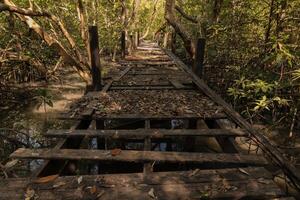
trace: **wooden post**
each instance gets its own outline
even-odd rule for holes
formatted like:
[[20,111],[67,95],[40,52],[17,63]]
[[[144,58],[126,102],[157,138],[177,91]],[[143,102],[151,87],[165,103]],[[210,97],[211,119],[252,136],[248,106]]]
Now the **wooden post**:
[[171,49],[172,53],[176,54],[176,32],[174,31],[172,32],[171,43]]
[[138,40],[137,39],[138,42],[138,47],[140,44],[140,32],[139,30],[137,34]]
[[137,48],[139,44],[139,39],[138,32],[135,32],[135,48]]
[[94,91],[99,91],[102,89],[101,80],[101,68],[99,52],[99,47],[98,30],[97,26],[89,26],[89,41],[90,47],[91,61],[91,65],[92,83],[92,87]]
[[126,32],[124,31],[122,31],[121,38],[121,57],[124,59],[126,55]]
[[129,36],[129,41],[128,54],[131,55],[132,55],[132,53],[135,47],[134,46],[134,41],[133,36],[131,33]]
[[203,38],[199,38],[197,41],[196,50],[195,54],[193,70],[195,74],[197,74],[201,79],[203,76],[203,67],[204,63],[205,47],[206,40]]

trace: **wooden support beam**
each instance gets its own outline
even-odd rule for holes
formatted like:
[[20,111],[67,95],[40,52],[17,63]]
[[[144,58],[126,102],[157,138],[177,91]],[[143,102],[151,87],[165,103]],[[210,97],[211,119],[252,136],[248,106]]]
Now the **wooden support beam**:
[[[59,160],[46,160],[42,166],[35,171],[32,175],[34,177],[39,177],[46,176],[54,174],[60,174],[68,164],[68,162],[67,161]],[[53,148],[55,149],[68,148],[77,148],[79,147],[84,136],[80,137],[74,138],[66,138],[58,141],[57,145]],[[75,127],[70,130],[77,129],[86,129],[90,126],[91,122],[91,120],[82,120],[74,126]]]
[[[211,152],[222,152],[222,149],[219,144],[214,137],[212,137],[198,138],[200,137],[196,138],[194,142],[196,146],[195,145],[195,149],[198,151]],[[211,130],[207,125],[203,119],[198,119],[196,123],[197,130],[198,129],[202,129]],[[220,129],[220,130],[224,131],[221,129]]]
[[121,36],[121,40],[120,38],[121,42],[121,55],[122,59],[125,59],[126,53],[126,32],[124,31],[122,31]]
[[112,151],[98,150],[76,149],[28,149],[20,148],[10,155],[10,158],[25,159],[35,159],[58,160],[87,160],[110,161],[131,162],[152,163],[150,162],[167,163],[173,163],[196,164],[209,164],[220,165],[249,166],[263,166],[268,165],[268,161],[264,157],[255,155],[232,154],[216,153],[207,153],[173,152],[142,151],[122,151],[117,155],[113,154]]
[[201,38],[197,40],[196,51],[194,61],[193,72],[197,75],[202,78],[203,76],[204,64],[205,46],[206,40],[203,38]]
[[[218,142],[222,148],[223,152],[228,153],[238,153],[240,149],[236,143],[235,140],[235,138],[224,136],[217,136],[216,138]],[[229,129],[220,121],[222,120],[207,120],[210,125],[210,128],[219,128],[223,130]]]
[[[152,145],[151,138],[149,137],[145,137],[144,140],[144,150],[147,151],[151,151],[152,147]],[[149,163],[145,163],[144,166],[143,171],[145,175],[149,174],[149,173],[153,172],[152,162],[147,162]],[[145,120],[145,131],[151,128],[150,120]]]
[[98,30],[97,26],[90,26],[89,29],[89,36],[90,46],[91,62],[91,66],[92,82],[92,86],[94,91],[99,91],[102,89],[101,80],[101,68],[99,51],[99,47]]
[[247,137],[248,135],[243,130],[239,129],[151,129],[147,130],[143,129],[138,129],[134,130],[50,130],[45,133],[44,136],[49,137],[63,138],[66,137],[79,137],[83,136],[92,137],[106,138],[113,139],[144,139],[147,137],[154,139],[157,139],[169,137],[185,137],[189,136],[194,137],[218,137],[222,136],[231,137]]

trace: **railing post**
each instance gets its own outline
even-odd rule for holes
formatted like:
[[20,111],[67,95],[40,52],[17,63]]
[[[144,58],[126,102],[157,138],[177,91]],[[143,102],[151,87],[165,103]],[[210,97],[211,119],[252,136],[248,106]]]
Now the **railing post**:
[[206,40],[203,38],[199,38],[197,41],[196,48],[193,70],[195,74],[197,74],[201,79],[203,76],[204,64],[205,48]]
[[121,55],[122,59],[124,59],[126,55],[126,32],[124,31],[122,31],[121,36]]
[[90,46],[91,64],[92,83],[92,87],[94,91],[99,91],[102,89],[101,80],[101,68],[99,50],[99,45],[98,30],[97,26],[89,26],[89,42]]
[[139,44],[139,37],[138,32],[135,32],[135,48],[137,48]]
[[140,44],[140,31],[138,31],[137,33],[137,37],[138,47]]

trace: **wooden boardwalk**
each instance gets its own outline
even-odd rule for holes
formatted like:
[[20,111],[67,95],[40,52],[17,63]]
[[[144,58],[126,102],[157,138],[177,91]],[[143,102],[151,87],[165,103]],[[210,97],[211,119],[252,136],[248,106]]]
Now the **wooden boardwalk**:
[[[11,158],[24,159],[45,159],[44,165],[30,178],[9,179],[0,182],[0,199],[50,199],[185,199],[294,199],[274,182],[272,172],[280,170],[288,177],[290,183],[299,186],[300,180],[299,172],[291,165],[285,159],[268,141],[265,137],[251,127],[247,122],[216,94],[184,64],[170,52],[163,50],[151,43],[143,43],[136,51],[134,55],[120,62],[120,73],[105,81],[101,92],[90,92],[75,103],[70,112],[63,114],[62,118],[68,120],[77,120],[76,124],[71,130],[49,130],[44,136],[58,139],[57,145],[51,149],[19,149],[12,154]],[[247,150],[236,142],[236,138],[249,138],[249,143],[256,147],[253,153],[251,145]],[[236,126],[228,127],[228,123]]]

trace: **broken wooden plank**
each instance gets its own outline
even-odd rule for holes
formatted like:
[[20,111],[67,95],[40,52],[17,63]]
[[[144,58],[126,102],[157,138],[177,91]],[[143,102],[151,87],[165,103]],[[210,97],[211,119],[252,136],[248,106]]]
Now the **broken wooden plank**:
[[[179,89],[183,89],[187,87],[185,86],[177,80],[169,80],[172,85],[176,88]],[[193,87],[192,89],[194,89]]]
[[152,129],[148,130],[142,129],[137,129],[135,130],[50,130],[45,133],[44,136],[61,138],[68,137],[79,137],[83,136],[94,137],[106,138],[117,139],[143,139],[147,137],[152,138],[158,138],[156,139],[175,136],[181,137],[183,136],[204,137],[215,137],[219,136],[234,137],[246,137],[249,135],[240,129],[175,129],[171,130],[165,129]]
[[[50,174],[59,174],[67,164],[68,163],[67,161],[59,160],[46,160],[41,167],[40,167],[31,175],[34,177],[46,176]],[[58,142],[54,148],[54,149],[69,148],[77,148],[80,146],[81,142],[84,137],[78,137],[76,138],[64,138],[58,141]],[[69,130],[86,129],[90,126],[91,122],[91,120],[81,120]],[[91,109],[90,112],[92,112]]]
[[132,66],[127,67],[125,70],[124,70],[121,72],[119,76],[111,80],[103,87],[102,92],[107,92],[111,86],[112,86],[113,82],[118,81],[129,72],[132,68]]
[[110,161],[133,162],[155,162],[183,163],[188,164],[188,163],[207,164],[225,164],[245,165],[258,166],[267,165],[268,163],[266,159],[260,156],[252,155],[235,154],[211,153],[198,153],[176,152],[165,152],[143,151],[123,151],[116,155],[112,155],[111,151],[99,150],[75,149],[28,149],[20,148],[13,153],[10,157],[12,158],[25,159],[30,159],[65,160],[95,160]]
[[[151,151],[152,147],[152,145],[151,138],[149,137],[145,137],[144,140],[144,150],[147,151]],[[144,164],[143,171],[145,175],[147,175],[152,172],[153,172],[152,162],[148,162]],[[151,126],[150,120],[145,120],[145,129],[144,131],[148,130],[152,127]]]

